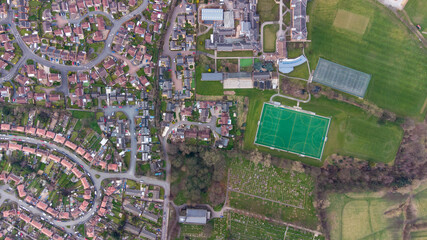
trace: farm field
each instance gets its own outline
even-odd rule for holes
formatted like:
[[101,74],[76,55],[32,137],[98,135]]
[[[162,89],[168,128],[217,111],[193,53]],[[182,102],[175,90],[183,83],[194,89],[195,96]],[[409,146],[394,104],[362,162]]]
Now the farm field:
[[313,181],[310,176],[302,172],[298,172],[274,167],[265,167],[260,164],[256,165],[251,162],[246,160],[240,161],[236,159],[231,163],[228,183],[230,202],[230,206],[236,208],[252,212],[276,219],[294,223],[314,229],[317,225],[316,211],[313,205],[314,197],[312,194],[314,187]]
[[[393,162],[403,135],[403,131],[397,124],[391,123],[380,125],[377,118],[366,113],[361,109],[346,103],[334,100],[330,100],[324,97],[312,98],[310,102],[305,104],[299,104],[305,110],[312,111],[321,116],[331,117],[331,123],[328,134],[328,140],[326,143],[322,159],[323,160],[334,153],[348,155],[375,162],[382,162],[391,163]],[[254,149],[253,141],[254,141],[257,128],[258,118],[248,118],[244,142],[245,149]],[[313,159],[299,157],[293,154],[281,152],[264,147],[259,147],[262,151],[267,152],[273,155],[283,157],[294,160],[299,160],[306,163],[318,166],[320,163]],[[262,108],[262,102],[251,99],[248,116],[259,116]],[[297,105],[293,101],[276,98],[273,101],[279,101],[283,104],[290,106]]]
[[266,25],[263,30],[264,30],[263,37],[263,48],[264,52],[275,52],[276,48],[276,34],[279,29],[279,25],[277,24],[269,24],[271,25]]
[[395,195],[389,198],[373,193],[367,194],[353,194],[349,195],[343,194],[333,194],[329,196],[330,205],[327,209],[328,221],[331,237],[331,239],[360,239],[364,238],[371,239],[402,239],[402,234],[401,227],[398,223],[403,220],[403,214],[385,215],[387,211],[397,207],[401,203],[406,199],[400,195]]
[[[374,103],[380,107],[388,109],[398,114],[415,117],[422,119],[427,109],[421,109],[426,99],[425,93],[427,88],[425,65],[427,58],[426,50],[419,47],[418,41],[394,15],[385,7],[376,1],[362,0],[358,1],[344,0],[317,0],[311,2],[308,7],[308,15],[310,15],[309,32],[308,36],[313,41],[305,51],[310,61],[311,68],[315,67],[320,57],[337,63],[372,75],[365,99]],[[334,26],[334,21],[339,10],[343,10],[368,18],[369,22],[364,33],[360,34]]]
[[250,217],[234,212],[229,211],[224,214],[224,218],[211,220],[207,225],[201,226],[181,225],[181,233],[178,239],[208,239],[212,240],[235,239],[249,240],[262,239],[293,240],[297,239],[302,240],[321,240],[326,239],[321,235],[317,236],[313,233],[298,229],[293,227],[258,219],[253,217]]
[[[402,233],[403,225],[406,219],[402,209],[406,209],[407,205],[411,203],[413,210],[413,219],[417,219],[416,224],[423,227],[427,222],[427,182],[415,181],[411,188],[407,188],[398,192],[388,192],[384,191],[380,192],[351,193],[343,194],[336,193],[328,195],[329,207],[325,210],[327,211],[328,223],[330,231],[331,239],[402,239]],[[409,228],[411,239],[425,239],[427,235],[425,228],[417,228]],[[411,201],[407,200],[411,197]]]
[[426,11],[427,7],[427,1],[423,0],[409,0],[404,9],[406,11],[414,25],[418,25],[418,24],[422,26],[423,31],[426,31],[427,25],[427,15]]

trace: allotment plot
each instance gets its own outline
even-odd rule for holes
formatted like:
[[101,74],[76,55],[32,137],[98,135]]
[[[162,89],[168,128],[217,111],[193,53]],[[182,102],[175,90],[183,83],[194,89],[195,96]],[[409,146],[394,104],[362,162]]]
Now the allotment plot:
[[320,58],[317,66],[313,76],[313,81],[344,92],[354,95],[358,97],[363,98],[365,94],[369,84],[371,77],[371,75],[346,67],[324,59]]
[[325,143],[330,122],[330,118],[282,107],[272,105],[265,102],[261,115],[255,140],[255,144],[293,153],[317,159],[321,159]]

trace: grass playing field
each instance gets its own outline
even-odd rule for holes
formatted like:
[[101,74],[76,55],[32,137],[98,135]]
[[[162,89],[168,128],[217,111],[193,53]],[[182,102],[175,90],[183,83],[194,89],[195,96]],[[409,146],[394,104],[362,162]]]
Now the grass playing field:
[[[311,70],[317,65],[317,60],[321,57],[343,65],[372,75],[365,99],[374,103],[380,107],[388,109],[401,115],[416,117],[421,120],[425,115],[426,109],[420,111],[426,99],[427,85],[427,73],[425,66],[427,59],[426,50],[421,48],[419,42],[397,18],[393,13],[377,1],[363,0],[356,1],[348,0],[316,0],[309,3],[307,11],[311,21],[308,23],[309,37],[312,41],[305,53],[310,60]],[[364,16],[369,18],[369,23],[363,35],[351,32],[334,26],[333,24],[339,9]]]
[[314,158],[321,159],[328,129],[329,127],[330,119],[320,116],[285,108],[274,106],[270,104],[264,104],[260,119],[257,135],[255,139],[256,144],[281,150]]
[[361,15],[360,14],[356,14],[345,10],[339,9],[336,15],[333,25],[336,27],[342,28],[360,34],[364,34],[369,22],[369,18]]
[[253,59],[240,59],[240,67],[245,67],[252,66],[253,64]]
[[411,20],[415,25],[420,24],[422,27],[424,32],[427,28],[427,11],[426,13],[427,5],[427,1],[423,0],[409,0],[404,9],[407,13],[411,19]]
[[[331,116],[331,122],[328,134],[328,140],[326,144],[322,160],[335,153],[359,158],[375,162],[383,162],[392,164],[401,141],[403,132],[398,124],[388,123],[382,125],[378,124],[378,118],[368,114],[361,109],[352,105],[334,100],[330,100],[325,97],[313,98],[309,103],[299,105],[305,110],[312,111],[323,116]],[[272,93],[264,91],[248,90],[239,90],[235,92],[239,95],[249,96],[250,100],[248,116],[258,116],[262,113],[263,102],[267,102]],[[247,125],[245,133],[244,149],[251,150],[255,148],[254,141],[257,129],[259,118],[255,117],[249,117],[247,120]],[[321,162],[312,158],[303,158],[291,153],[275,150],[260,146],[259,149],[272,155],[289,159],[296,160],[313,165],[321,166]],[[295,106],[296,102],[275,97],[274,101],[279,101],[283,104],[289,106]]]
[[276,50],[276,34],[279,29],[279,25],[277,24],[269,24],[271,25],[267,25],[264,27],[263,44],[263,48],[264,52],[275,52]]

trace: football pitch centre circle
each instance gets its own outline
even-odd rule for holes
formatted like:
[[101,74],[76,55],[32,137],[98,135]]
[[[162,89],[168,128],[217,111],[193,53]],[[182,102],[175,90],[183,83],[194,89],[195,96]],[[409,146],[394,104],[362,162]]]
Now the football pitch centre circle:
[[325,144],[327,139],[327,135],[330,124],[330,118],[317,115],[313,113],[291,108],[264,103],[259,122],[255,140],[255,144],[271,148],[321,160]]

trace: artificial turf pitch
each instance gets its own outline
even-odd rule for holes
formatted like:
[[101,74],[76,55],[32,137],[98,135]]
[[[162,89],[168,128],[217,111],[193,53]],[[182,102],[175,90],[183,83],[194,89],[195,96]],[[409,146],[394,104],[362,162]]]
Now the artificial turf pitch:
[[321,159],[326,138],[330,122],[330,118],[299,111],[264,103],[263,109],[261,115],[255,140],[255,144],[293,153],[317,159]]

